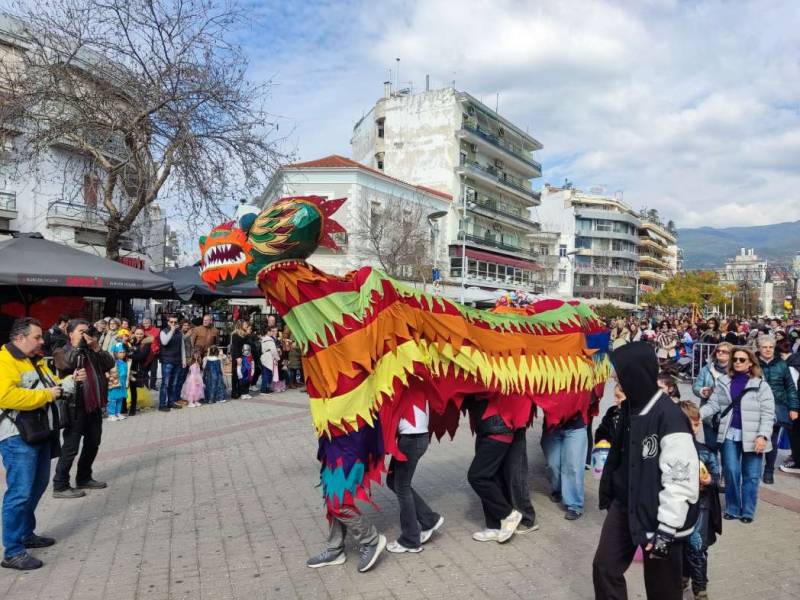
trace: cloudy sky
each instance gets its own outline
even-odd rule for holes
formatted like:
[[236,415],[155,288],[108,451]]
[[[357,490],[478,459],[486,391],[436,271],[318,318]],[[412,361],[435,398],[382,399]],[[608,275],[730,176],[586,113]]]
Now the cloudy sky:
[[250,27],[240,35],[251,58],[253,79],[274,81],[270,109],[281,118],[281,132],[288,134],[287,144],[303,161],[334,153],[349,155],[352,126],[382,94],[382,83],[400,56],[400,80],[420,90],[428,73],[433,87],[445,87],[455,80],[456,86],[493,106],[499,93],[499,112],[529,131],[545,145],[537,157],[543,164],[544,176],[533,184],[562,183],[566,177],[582,188],[601,185],[610,193],[620,190],[632,208],[655,208],[682,227],[764,224],[800,219],[800,1],[700,2],[667,0],[516,2],[507,0],[473,1],[292,2],[252,0]]

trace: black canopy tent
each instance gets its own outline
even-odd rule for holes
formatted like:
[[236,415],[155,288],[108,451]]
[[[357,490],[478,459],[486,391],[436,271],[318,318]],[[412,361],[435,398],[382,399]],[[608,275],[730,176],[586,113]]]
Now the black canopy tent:
[[38,233],[20,236],[0,242],[0,295],[7,300],[19,300],[27,307],[37,300],[51,296],[88,296],[126,298],[165,298],[173,296],[173,282],[161,276],[141,270],[58,243],[43,239]]
[[204,305],[213,300],[225,298],[262,298],[263,294],[254,282],[250,282],[226,287],[219,287],[214,291],[201,279],[199,269],[196,265],[168,270],[163,272],[163,276],[171,281],[174,288],[175,295],[184,302],[194,301]]

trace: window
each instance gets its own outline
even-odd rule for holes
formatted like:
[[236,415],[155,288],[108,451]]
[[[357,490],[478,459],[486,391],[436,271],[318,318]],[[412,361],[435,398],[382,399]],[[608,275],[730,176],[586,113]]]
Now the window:
[[592,246],[591,239],[586,237],[577,237],[575,244],[577,249],[591,249]]
[[379,170],[383,170],[384,168],[384,152],[380,152],[375,154],[375,156],[377,168]]
[[565,269],[559,269],[559,283],[566,283],[567,281],[567,270]]
[[384,130],[385,118],[381,118],[376,121],[377,127],[377,134],[378,138],[384,138]]
[[567,257],[567,245],[562,244],[560,245],[559,246],[559,257]]
[[497,277],[498,265],[497,265],[493,263],[488,263],[487,267],[488,267],[487,271],[489,279],[494,279]]
[[468,276],[471,277],[476,277],[477,275],[477,261],[473,259],[468,259]]
[[450,277],[461,277],[461,265],[462,261],[461,257],[451,257],[450,262]]
[[96,209],[98,196],[99,180],[97,177],[90,175],[84,175],[83,193],[84,203],[86,207]]
[[604,231],[609,232],[613,230],[613,222],[606,220],[597,220],[595,228],[596,231]]
[[487,276],[487,263],[479,260],[478,265],[478,276],[485,279]]
[[540,255],[544,256],[548,256],[549,254],[549,246],[543,244],[539,246],[539,250],[538,251]]

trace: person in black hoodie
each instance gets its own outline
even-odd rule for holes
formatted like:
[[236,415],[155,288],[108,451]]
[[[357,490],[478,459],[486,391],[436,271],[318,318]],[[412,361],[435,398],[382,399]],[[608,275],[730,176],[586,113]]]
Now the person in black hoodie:
[[[793,474],[800,474],[800,418],[796,418],[792,420],[792,426],[788,431],[791,448],[791,456],[779,467],[782,472]],[[800,389],[800,352],[791,354],[791,344],[787,339],[778,344],[777,349],[781,357],[786,363],[792,378],[797,388]]]
[[627,589],[624,574],[632,562],[637,546],[643,547],[645,552],[644,573],[647,600],[680,600],[682,596],[682,544],[674,542],[690,536],[696,519],[699,490],[699,461],[689,423],[682,411],[657,385],[658,361],[652,347],[645,343],[638,342],[626,345],[613,352],[611,357],[618,383],[626,398],[622,406],[622,419],[603,471],[600,486],[600,509],[608,509],[593,563],[593,580],[596,600],[627,599]]

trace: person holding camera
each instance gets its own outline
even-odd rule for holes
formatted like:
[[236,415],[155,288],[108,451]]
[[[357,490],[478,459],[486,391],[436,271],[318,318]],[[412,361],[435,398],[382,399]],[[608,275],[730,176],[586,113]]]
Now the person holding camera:
[[159,402],[158,411],[168,412],[172,409],[179,409],[183,407],[178,402],[180,393],[181,375],[182,369],[187,366],[189,357],[185,356],[186,351],[179,321],[176,315],[169,315],[167,322],[167,327],[159,332],[159,359],[161,363],[161,371],[162,377],[159,395]]
[[[53,483],[53,498],[77,498],[85,496],[84,489],[102,489],[107,487],[107,483],[94,480],[92,476],[92,466],[100,446],[102,431],[102,409],[107,405],[108,385],[106,373],[114,367],[115,361],[111,354],[100,349],[98,330],[83,319],[71,319],[67,327],[69,343],[54,353],[54,363],[60,376],[75,374],[76,381],[80,381],[73,396],[66,406],[66,424],[63,434],[62,452],[56,467]],[[76,476],[76,488],[70,487],[70,471],[81,444],[83,440]]]
[[49,482],[51,455],[58,452],[58,411],[51,409],[55,400],[61,397],[62,391],[40,354],[44,343],[40,322],[30,317],[15,320],[11,327],[10,340],[0,351],[0,447],[6,479],[6,489],[3,501],[2,520],[3,559],[0,565],[5,568],[24,570],[39,569],[43,562],[27,553],[27,549],[48,547],[55,543],[55,539],[36,535],[35,509]]

